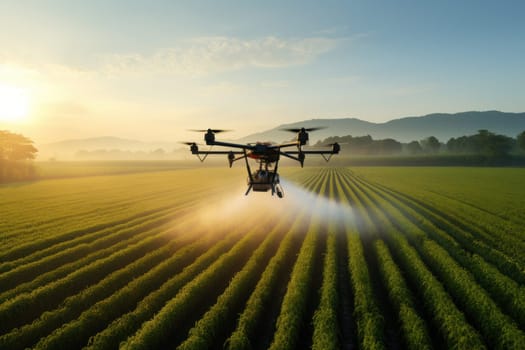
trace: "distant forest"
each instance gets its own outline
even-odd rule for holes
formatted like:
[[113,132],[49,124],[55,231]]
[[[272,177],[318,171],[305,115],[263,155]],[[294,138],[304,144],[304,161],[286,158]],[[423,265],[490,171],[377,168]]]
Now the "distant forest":
[[321,146],[335,143],[336,142],[340,144],[342,149],[342,153],[350,156],[354,155],[365,156],[413,155],[421,156],[422,155],[475,155],[495,158],[507,156],[511,154],[525,154],[525,130],[514,138],[493,133],[487,130],[479,130],[477,134],[454,138],[450,138],[446,143],[442,142],[432,135],[422,140],[415,140],[408,143],[402,143],[396,140],[388,138],[387,139],[375,140],[369,135],[365,136],[340,136],[329,137],[319,142],[314,146]]
[[[322,146],[338,142],[341,146],[341,153],[338,158],[337,164],[344,165],[467,165],[475,166],[486,165],[506,166],[510,165],[525,166],[525,130],[514,138],[493,133],[487,130],[479,130],[477,134],[452,138],[445,143],[432,136],[419,140],[403,143],[390,138],[378,140],[374,140],[371,136],[340,136],[329,137],[319,142],[313,146]],[[0,183],[18,181],[31,180],[37,177],[33,161],[38,150],[33,146],[33,141],[22,135],[0,129]],[[115,150],[107,151],[102,150],[93,152],[80,151],[77,155],[81,158],[89,158],[95,155],[102,159],[109,154],[117,153],[124,159],[128,159],[133,153]],[[170,155],[161,148],[143,155],[147,157],[165,157]],[[360,161],[348,162],[353,156],[362,157]]]

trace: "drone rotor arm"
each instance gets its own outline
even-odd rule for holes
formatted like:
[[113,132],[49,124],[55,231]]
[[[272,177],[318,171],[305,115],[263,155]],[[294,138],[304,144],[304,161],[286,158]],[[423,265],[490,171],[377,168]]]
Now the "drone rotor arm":
[[[208,145],[226,147],[235,148],[247,150],[251,150],[255,147],[254,146],[246,144],[239,144],[226,142],[218,141],[215,141],[208,143]],[[242,153],[241,151],[240,154]]]
[[301,144],[297,141],[292,141],[290,142],[289,142],[281,144],[272,145],[267,148],[271,149],[277,149],[289,147],[298,146]]

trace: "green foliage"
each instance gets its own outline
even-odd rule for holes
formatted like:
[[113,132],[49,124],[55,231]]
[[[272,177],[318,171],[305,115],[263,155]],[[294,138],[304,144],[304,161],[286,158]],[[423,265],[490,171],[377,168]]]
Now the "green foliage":
[[416,155],[421,154],[423,151],[423,149],[418,141],[410,141],[406,146],[406,148],[409,154]]
[[[139,329],[145,321],[153,317],[155,312],[163,307],[172,297],[176,295],[180,288],[190,281],[203,271],[226,250],[231,246],[233,240],[237,238],[237,235],[232,235],[217,243],[205,253],[198,257],[192,264],[187,266],[179,273],[170,278],[158,288],[142,299],[137,305],[135,309],[117,318],[103,330],[90,340],[88,348],[115,348],[131,334]],[[120,298],[128,298],[135,288],[142,286],[143,289],[147,280],[141,279],[127,286],[129,290],[123,290],[124,294],[119,292],[115,299]],[[111,307],[112,300],[110,299],[100,305],[106,307]],[[170,259],[166,263],[167,266],[172,265],[177,261]],[[158,270],[149,274],[154,277]],[[147,286],[147,290],[151,290],[151,286]],[[205,242],[196,242],[201,244]],[[209,236],[206,240],[210,240]]]
[[26,162],[35,158],[35,153],[37,153],[37,149],[33,146],[33,141],[23,135],[12,133],[6,130],[0,130],[0,182],[18,181],[32,179],[35,177],[35,171],[31,163]]
[[214,306],[203,315],[189,332],[189,337],[177,348],[184,349],[210,348],[214,344],[218,342],[219,335],[224,333],[226,328],[235,320],[235,316],[246,300],[261,274],[263,268],[267,263],[276,246],[279,242],[278,238],[282,232],[282,227],[278,226],[270,232],[262,244],[255,251],[243,268],[231,281],[229,285],[222,295],[218,298]]
[[517,140],[517,144],[520,149],[525,151],[525,131],[524,131],[519,134],[518,133]]
[[479,130],[478,134],[456,138],[451,138],[447,143],[447,151],[454,153],[465,153],[480,154],[493,157],[499,157],[507,155],[511,151],[515,144],[515,140],[507,136],[495,134],[487,130]]
[[327,241],[327,248],[324,261],[323,280],[321,291],[321,298],[319,306],[313,317],[314,329],[312,349],[336,349],[340,348],[339,341],[339,329],[338,320],[339,298],[337,280],[338,273],[337,258],[337,237],[333,225],[329,230]]
[[228,339],[226,343],[229,349],[251,349],[254,345],[250,339],[254,339],[265,315],[267,305],[270,304],[270,300],[277,292],[279,276],[284,273],[287,266],[292,264],[293,257],[301,238],[298,232],[300,224],[305,217],[298,217],[295,223],[281,243],[277,252],[270,261],[246,304],[246,306],[239,318],[237,328]]
[[238,268],[244,264],[258,242],[258,236],[253,231],[237,243],[230,251],[219,258],[207,269],[190,282],[185,285],[177,294],[175,298],[171,299],[153,318],[143,324],[139,331],[120,346],[125,349],[148,349],[166,347],[166,340],[170,338],[170,334],[181,328],[186,319],[207,300],[210,296],[208,291],[213,290],[218,293],[217,287],[224,284],[224,279],[228,280],[230,276],[236,272]]
[[388,290],[390,300],[398,313],[404,338],[408,348],[416,350],[419,349],[431,349],[432,347],[426,326],[424,322],[414,309],[413,297],[406,284],[399,269],[393,260],[386,245],[383,241],[377,240],[375,245],[381,276]]
[[316,253],[319,239],[318,224],[314,222],[311,224],[293,270],[281,308],[281,312],[278,318],[276,326],[276,330],[270,349],[292,349],[296,348],[299,338],[299,331],[303,322],[305,314],[311,293],[310,285],[313,278],[313,269],[316,263]]
[[434,136],[430,136],[420,141],[421,146],[423,150],[424,151],[428,153],[436,153],[440,150],[441,145],[438,139]]
[[35,153],[38,153],[37,149],[33,145],[33,141],[26,137],[20,134],[12,133],[6,130],[0,130],[0,161],[3,160],[13,162],[25,160],[30,160],[35,158]]
[[374,140],[370,135],[364,136],[358,136],[354,137],[349,135],[341,137],[338,136],[330,137],[322,141],[318,142],[317,146],[321,145],[332,144],[336,142],[342,144],[345,151],[352,153],[350,154],[367,155],[388,155],[401,153],[402,149],[402,143],[390,138],[378,140]]
[[[525,340],[525,336],[507,316],[502,313],[494,301],[488,297],[485,291],[477,285],[470,274],[453,261],[444,249],[433,241],[424,238],[426,232],[434,239],[433,233],[437,230],[429,228],[420,232],[415,224],[416,220],[408,220],[406,215],[400,215],[399,210],[389,204],[385,203],[384,210],[395,224],[399,225],[409,236],[426,262],[447,285],[453,297],[458,300],[467,313],[471,315],[489,343],[492,347],[505,349],[510,348],[518,348]],[[451,252],[455,252],[455,247],[447,242],[453,242],[449,236],[441,238],[434,237]],[[377,197],[377,204],[385,200]],[[421,218],[419,222],[425,224],[425,219]],[[469,267],[470,263],[464,262]],[[486,273],[482,271],[478,273]]]
[[[520,349],[525,341],[525,253],[525,202],[525,169],[450,168],[373,168],[285,168],[281,176],[311,192],[289,191],[288,195],[298,206],[283,202],[267,202],[263,197],[249,197],[250,203],[224,197],[224,191],[238,191],[238,179],[246,177],[242,169],[215,169],[211,178],[208,168],[54,180],[0,186],[0,348],[151,348],[159,347],[248,349],[271,342],[274,348],[295,348],[307,343],[318,349],[334,349],[350,346],[366,349],[388,348],[392,334],[399,334],[400,348],[483,348]],[[392,315],[379,307],[388,302]],[[353,315],[343,328],[342,317]]]

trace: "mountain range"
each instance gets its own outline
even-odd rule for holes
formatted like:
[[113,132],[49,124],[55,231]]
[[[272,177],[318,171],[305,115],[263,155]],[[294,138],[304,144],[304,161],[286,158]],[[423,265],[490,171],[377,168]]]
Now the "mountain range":
[[433,135],[442,142],[446,142],[453,137],[476,134],[479,129],[486,129],[494,133],[515,137],[521,132],[525,130],[525,113],[509,113],[497,111],[488,111],[480,112],[472,111],[452,114],[436,113],[418,117],[408,117],[392,120],[382,123],[375,123],[353,118],[331,119],[314,119],[288,124],[282,124],[275,128],[243,137],[240,141],[275,141],[280,142],[291,139],[295,136],[281,130],[289,128],[300,128],[325,127],[310,134],[310,143],[332,136],[362,136],[369,135],[376,139],[391,138],[405,143],[415,140],[420,140]]
[[[525,130],[525,113],[511,113],[496,111],[472,111],[452,114],[437,113],[416,117],[408,117],[392,120],[382,123],[375,123],[353,118],[325,119],[314,119],[280,125],[271,129],[249,135],[234,141],[241,142],[270,141],[279,142],[294,139],[294,134],[281,130],[288,128],[302,128],[323,127],[323,129],[310,133],[310,145],[331,136],[360,136],[369,135],[376,139],[391,138],[405,143],[415,140],[421,140],[430,136],[435,136],[442,142],[447,142],[449,138],[475,134],[481,129],[486,129],[494,133],[515,137],[521,132]],[[78,159],[79,151],[92,152],[98,150],[119,150],[105,155],[106,159],[113,157],[122,157],[124,152],[127,159],[178,158],[186,156],[186,149],[181,149],[181,145],[177,143],[148,143],[136,140],[124,139],[111,136],[76,140],[69,140],[43,145],[37,145],[39,151],[39,159],[55,158],[60,159]],[[153,151],[163,149],[165,153]],[[95,157],[96,153],[87,155]]]

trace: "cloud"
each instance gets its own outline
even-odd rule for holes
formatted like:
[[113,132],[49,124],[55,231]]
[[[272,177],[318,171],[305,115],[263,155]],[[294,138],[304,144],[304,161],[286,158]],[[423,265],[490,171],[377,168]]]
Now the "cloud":
[[214,73],[249,68],[278,68],[306,64],[312,61],[318,56],[335,48],[340,39],[317,37],[294,39],[284,39],[271,36],[262,38],[249,40],[227,37],[203,37],[186,40],[174,47],[159,49],[150,55],[134,54],[111,54],[98,56],[104,72],[112,74],[139,73],[146,72],[164,74],[204,75]]

